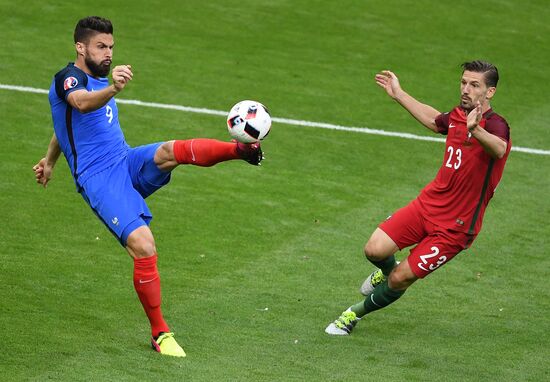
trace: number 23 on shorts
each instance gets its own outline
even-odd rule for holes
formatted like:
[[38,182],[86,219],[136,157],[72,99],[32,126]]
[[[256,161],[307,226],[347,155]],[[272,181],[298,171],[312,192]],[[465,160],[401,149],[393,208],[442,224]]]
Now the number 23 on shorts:
[[438,256],[440,251],[438,247],[432,245],[431,249],[431,253],[419,256],[421,261],[416,265],[421,269],[427,272],[433,271],[438,268],[447,261],[447,257],[444,255]]

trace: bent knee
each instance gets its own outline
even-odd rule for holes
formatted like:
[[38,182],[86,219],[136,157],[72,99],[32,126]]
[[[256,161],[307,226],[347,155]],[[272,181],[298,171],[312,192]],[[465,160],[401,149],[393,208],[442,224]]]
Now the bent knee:
[[167,141],[161,144],[157,149],[155,153],[154,160],[157,165],[166,162],[175,160],[174,155],[174,149],[173,149],[175,141],[173,140],[171,141]]
[[127,250],[132,257],[137,258],[141,258],[148,257],[152,256],[156,254],[156,248],[154,239],[148,228],[146,226],[142,226],[130,234],[128,238],[126,246]]
[[381,241],[372,237],[364,246],[364,251],[365,255],[368,259],[375,260],[382,260],[393,254],[391,251],[388,251]]
[[393,240],[383,231],[378,227],[371,236],[365,246],[364,249],[365,256],[370,260],[376,261],[385,259],[397,252],[399,249]]
[[145,242],[143,243],[139,243],[135,246],[132,247],[133,252],[135,256],[135,257],[140,258],[148,257],[152,256],[156,254],[156,248],[153,242]]

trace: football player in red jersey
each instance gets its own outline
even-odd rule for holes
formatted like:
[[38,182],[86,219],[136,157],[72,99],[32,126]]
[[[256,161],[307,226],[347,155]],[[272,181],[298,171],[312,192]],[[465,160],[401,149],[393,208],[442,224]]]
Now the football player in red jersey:
[[[385,70],[375,76],[376,83],[423,125],[434,132],[446,135],[446,146],[442,165],[434,180],[424,187],[417,198],[393,214],[374,231],[364,248],[366,258],[378,268],[365,281],[361,287],[361,292],[367,299],[350,307],[335,321],[324,330],[330,335],[349,335],[353,328],[362,317],[369,313],[385,307],[397,300],[417,279],[425,277],[448,262],[473,242],[480,230],[485,209],[501,178],[511,146],[509,126],[505,120],[491,109],[490,102],[495,93],[499,77],[497,68],[487,61],[464,62],[460,88],[461,93],[460,104],[448,113],[441,113],[432,107],[418,101],[403,90],[396,75],[392,71]],[[395,252],[414,245],[405,261],[397,262],[394,256]]]

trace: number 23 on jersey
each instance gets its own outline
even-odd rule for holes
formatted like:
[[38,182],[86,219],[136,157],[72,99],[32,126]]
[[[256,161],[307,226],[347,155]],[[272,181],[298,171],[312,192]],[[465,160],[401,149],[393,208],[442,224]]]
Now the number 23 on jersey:
[[448,146],[447,151],[449,154],[449,156],[445,164],[446,168],[453,168],[456,170],[459,168],[462,163],[462,150],[459,148],[456,149],[452,146]]

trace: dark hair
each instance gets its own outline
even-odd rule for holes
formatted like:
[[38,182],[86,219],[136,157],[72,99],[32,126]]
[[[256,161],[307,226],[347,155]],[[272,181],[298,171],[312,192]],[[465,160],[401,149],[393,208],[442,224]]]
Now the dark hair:
[[74,33],[74,42],[82,42],[87,43],[91,36],[100,33],[113,34],[113,27],[111,21],[107,19],[101,17],[95,16],[89,16],[78,21]]
[[462,68],[466,71],[470,71],[474,72],[483,73],[485,82],[488,87],[496,87],[499,79],[498,69],[492,64],[488,62],[484,61],[476,60],[477,61],[466,62],[462,64]]

